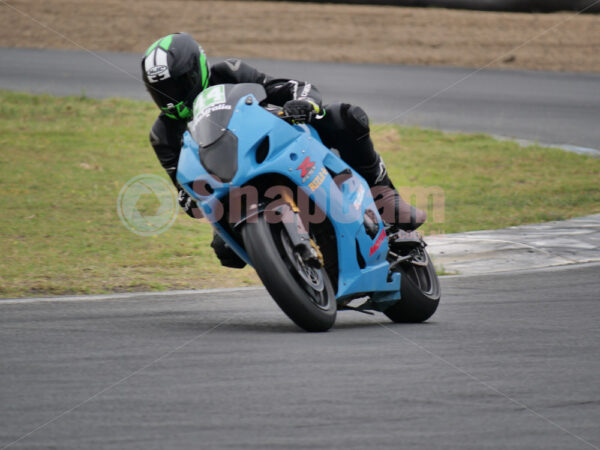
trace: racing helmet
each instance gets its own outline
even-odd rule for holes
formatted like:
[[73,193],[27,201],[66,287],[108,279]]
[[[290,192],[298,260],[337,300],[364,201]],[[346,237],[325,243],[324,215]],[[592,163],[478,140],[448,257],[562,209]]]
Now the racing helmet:
[[199,44],[187,33],[176,33],[165,36],[153,43],[146,52],[141,63],[143,81],[147,89],[157,106],[170,118],[180,120],[190,120],[192,116],[192,104],[197,95],[208,86],[210,70],[205,53]]

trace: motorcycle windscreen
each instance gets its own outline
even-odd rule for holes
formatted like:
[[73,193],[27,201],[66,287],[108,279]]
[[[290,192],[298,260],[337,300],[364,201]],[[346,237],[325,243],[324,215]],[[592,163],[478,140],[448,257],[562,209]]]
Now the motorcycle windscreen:
[[253,95],[259,103],[266,98],[266,93],[262,85],[251,83],[242,83],[240,84],[227,84],[217,85],[207,88],[198,95],[194,101],[193,108],[193,118],[188,127],[193,139],[202,147],[207,147],[214,143],[225,133],[234,111],[235,107],[241,98]]

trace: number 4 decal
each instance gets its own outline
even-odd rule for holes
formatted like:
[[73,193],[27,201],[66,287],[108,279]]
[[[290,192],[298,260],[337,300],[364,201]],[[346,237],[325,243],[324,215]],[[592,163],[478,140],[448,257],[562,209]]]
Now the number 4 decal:
[[201,115],[203,111],[212,106],[219,104],[225,103],[226,99],[225,94],[225,86],[221,85],[217,85],[209,88],[200,93],[197,97],[194,102],[194,116]]

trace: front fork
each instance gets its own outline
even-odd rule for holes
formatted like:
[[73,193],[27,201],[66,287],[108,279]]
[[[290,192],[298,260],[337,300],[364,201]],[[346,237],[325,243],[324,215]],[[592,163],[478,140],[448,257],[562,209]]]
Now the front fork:
[[304,263],[317,269],[323,267],[324,263],[323,255],[315,241],[310,237],[309,233],[304,224],[300,215],[300,211],[290,194],[286,192],[282,196],[282,202],[273,209],[277,212],[294,248],[299,254]]

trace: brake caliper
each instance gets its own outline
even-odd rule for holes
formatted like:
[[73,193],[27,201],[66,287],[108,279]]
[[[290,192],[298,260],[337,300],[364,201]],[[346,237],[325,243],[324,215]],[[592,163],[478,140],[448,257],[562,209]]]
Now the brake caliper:
[[282,204],[277,208],[281,216],[281,221],[288,235],[294,249],[299,254],[302,261],[310,267],[319,268],[323,267],[324,263],[323,256],[318,246],[310,236],[306,228],[303,223],[299,213],[299,207],[292,201]]

